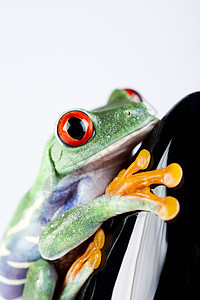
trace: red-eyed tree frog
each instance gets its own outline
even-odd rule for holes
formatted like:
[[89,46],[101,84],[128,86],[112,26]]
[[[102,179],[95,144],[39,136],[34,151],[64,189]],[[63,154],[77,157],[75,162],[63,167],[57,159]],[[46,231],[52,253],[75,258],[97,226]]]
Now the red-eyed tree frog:
[[[146,137],[158,121],[156,117],[148,113],[147,109],[141,101],[140,96],[132,90],[115,90],[111,95],[106,105],[90,112],[83,109],[70,109],[60,116],[55,127],[55,133],[49,140],[45,148],[39,172],[34,185],[22,199],[7,229],[0,247],[0,299],[20,299],[23,294],[23,299],[52,299],[55,294],[56,282],[60,275],[55,263],[60,266],[64,256],[65,260],[65,268],[70,267],[77,257],[76,248],[96,232],[104,220],[121,213],[134,210],[147,210],[161,215],[156,200],[148,202],[144,200],[149,192],[148,187],[151,183],[144,187],[142,198],[132,190],[127,193],[117,185],[117,190],[121,192],[115,194],[108,190],[106,195],[104,195],[107,186],[120,170],[131,158],[133,148]],[[73,281],[73,275],[68,275],[67,280],[71,285],[66,286],[59,299],[73,299],[81,285],[89,276],[94,265],[98,266],[99,252],[103,244],[104,237],[101,230],[95,234],[93,245],[87,251],[91,254],[82,260],[87,262]],[[72,267],[76,269],[80,265],[80,261]],[[147,167],[138,167],[142,169]]]

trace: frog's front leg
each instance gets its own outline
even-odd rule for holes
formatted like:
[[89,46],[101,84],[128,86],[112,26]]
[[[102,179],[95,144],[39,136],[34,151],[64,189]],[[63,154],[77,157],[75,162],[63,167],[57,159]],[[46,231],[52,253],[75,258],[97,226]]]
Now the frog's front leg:
[[23,292],[23,299],[26,300],[34,299],[35,300],[51,300],[53,297],[54,292],[57,278],[57,275],[55,270],[53,266],[48,262],[42,259],[40,259],[33,264],[28,271],[27,275],[26,282]]
[[163,220],[173,219],[179,210],[179,202],[173,197],[160,198],[150,192],[150,185],[155,184],[163,184],[169,187],[176,186],[180,181],[182,177],[182,172],[181,167],[177,164],[172,164],[165,168],[158,170],[133,174],[139,170],[147,167],[150,155],[147,150],[142,150],[135,162],[126,170],[122,170],[109,186],[105,195],[96,199],[90,203],[83,204],[73,208],[58,217],[47,225],[41,235],[39,242],[39,251],[43,258],[50,260],[58,259],[80,244],[96,232],[96,231],[105,220],[122,213],[141,210],[149,211],[160,216]]

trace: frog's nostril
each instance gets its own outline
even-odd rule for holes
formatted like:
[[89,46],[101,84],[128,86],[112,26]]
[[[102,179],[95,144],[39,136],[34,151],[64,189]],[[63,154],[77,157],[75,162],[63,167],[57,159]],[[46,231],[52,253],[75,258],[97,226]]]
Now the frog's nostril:
[[131,111],[126,111],[126,116],[129,117],[131,116]]

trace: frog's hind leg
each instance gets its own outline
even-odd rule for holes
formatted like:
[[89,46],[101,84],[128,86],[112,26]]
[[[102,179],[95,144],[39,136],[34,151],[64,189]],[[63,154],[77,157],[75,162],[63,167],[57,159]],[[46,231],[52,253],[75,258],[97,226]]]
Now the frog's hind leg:
[[56,284],[57,276],[56,272],[53,266],[48,262],[42,259],[39,259],[41,260],[36,261],[30,268],[27,274],[26,283],[23,292],[23,299],[26,300],[34,299],[35,300],[51,300],[53,297],[54,292]]
[[77,259],[72,265],[67,274],[63,283],[62,290],[63,290],[61,294],[59,299],[62,300],[71,300],[75,298],[78,292],[85,282],[93,272],[94,270],[98,268],[101,262],[101,249],[103,248],[105,241],[105,235],[103,229],[99,228],[94,237],[94,241],[90,243],[84,254]]

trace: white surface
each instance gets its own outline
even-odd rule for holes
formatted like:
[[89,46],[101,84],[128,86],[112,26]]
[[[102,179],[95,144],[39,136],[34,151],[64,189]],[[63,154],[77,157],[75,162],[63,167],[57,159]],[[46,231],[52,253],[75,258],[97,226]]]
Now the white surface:
[[184,0],[152,1],[79,1],[17,1],[0,1],[0,119],[1,141],[0,153],[1,163],[0,237],[2,236],[8,222],[21,198],[32,184],[37,174],[45,142],[53,131],[55,122],[58,116],[69,107],[83,107],[89,109],[104,104],[110,93],[116,87],[131,87],[140,91],[144,96],[158,111],[158,116],[163,116],[176,102],[187,94],[199,89],[200,68],[199,1]]
[[154,296],[165,259],[167,249],[166,232],[166,223],[164,222],[158,217],[150,213],[141,212],[138,217],[125,254],[114,288],[112,296],[112,300],[152,300]]

